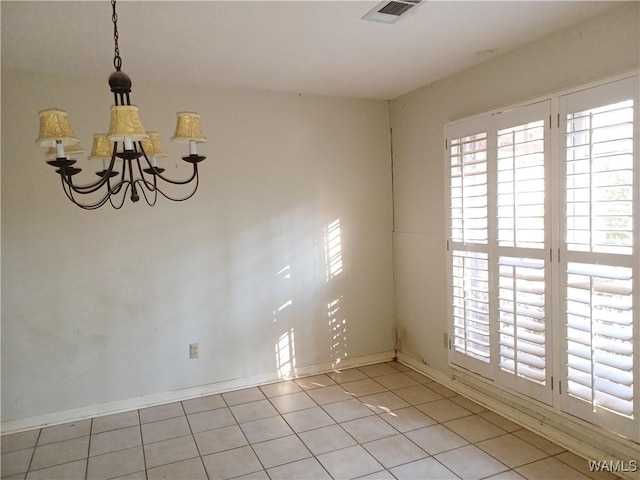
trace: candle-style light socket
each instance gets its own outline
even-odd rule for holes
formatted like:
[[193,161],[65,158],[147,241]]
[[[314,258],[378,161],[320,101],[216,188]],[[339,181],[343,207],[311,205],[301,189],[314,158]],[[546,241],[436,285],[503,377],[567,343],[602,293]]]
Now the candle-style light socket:
[[206,156],[196,155],[189,155],[187,156],[182,157],[183,161],[194,164],[202,161],[206,159]]

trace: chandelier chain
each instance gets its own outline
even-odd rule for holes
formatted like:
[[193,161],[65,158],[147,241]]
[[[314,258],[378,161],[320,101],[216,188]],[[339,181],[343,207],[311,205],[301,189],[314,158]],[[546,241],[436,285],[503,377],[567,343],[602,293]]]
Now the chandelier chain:
[[116,0],[111,0],[112,9],[113,11],[112,16],[112,20],[114,27],[114,58],[113,62],[114,66],[117,71],[121,71],[122,61],[119,50],[118,40],[119,36],[117,27],[117,23],[118,17],[116,11]]

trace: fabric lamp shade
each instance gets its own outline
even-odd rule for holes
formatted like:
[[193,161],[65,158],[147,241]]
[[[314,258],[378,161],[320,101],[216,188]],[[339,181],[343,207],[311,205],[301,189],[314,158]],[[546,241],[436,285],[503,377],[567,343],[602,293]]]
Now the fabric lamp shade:
[[[71,145],[64,146],[64,153],[67,158],[73,157],[78,154],[83,154],[84,150],[79,143]],[[45,158],[48,160],[55,159],[57,156],[57,151],[56,147],[48,147],[45,153]]]
[[125,105],[127,106],[112,106],[111,111],[111,120],[109,132],[107,138],[113,142],[120,141],[124,141],[126,137],[132,141],[139,141],[148,138],[140,120],[137,106]]
[[109,160],[112,158],[113,148],[114,144],[108,139],[107,134],[93,134],[93,142],[91,154],[88,160]]
[[200,115],[193,112],[179,112],[177,115],[177,123],[175,133],[171,139],[172,141],[184,143],[192,141],[199,143],[206,142],[206,139],[202,133],[200,122]]
[[56,143],[60,142],[63,146],[77,144],[81,141],[75,134],[70,124],[68,115],[65,111],[56,109],[50,109],[39,112],[40,120],[40,126],[39,135],[35,143],[43,147],[55,147]]
[[141,142],[145,153],[149,157],[167,157],[168,155],[160,139],[159,133],[154,131],[148,131],[148,138]]

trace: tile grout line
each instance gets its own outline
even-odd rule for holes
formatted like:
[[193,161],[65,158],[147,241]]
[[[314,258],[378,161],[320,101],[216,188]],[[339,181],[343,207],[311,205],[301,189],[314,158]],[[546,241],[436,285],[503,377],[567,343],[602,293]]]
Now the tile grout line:
[[[337,421],[324,407],[331,404],[339,403],[342,401],[349,401],[347,400],[341,400],[334,402],[329,402],[325,404],[320,405],[308,394],[307,389],[302,389],[302,392],[294,392],[297,393],[305,393],[310,400],[313,401],[316,406],[298,410],[286,413],[291,413],[301,411],[308,410],[312,408],[319,408],[332,419],[335,423],[331,425],[328,425],[307,430],[303,432],[298,432],[294,430],[284,417],[283,414],[278,411],[278,413],[293,432],[293,433],[307,449],[312,456],[306,458],[314,458],[332,479],[331,474],[327,471],[324,465],[318,458],[318,456],[311,451],[302,438],[300,438],[300,434],[303,433],[310,432],[333,426],[337,426],[350,438],[357,444],[352,446],[360,446],[366,451],[360,442],[359,442],[348,433],[341,424],[342,422]],[[331,379],[335,384],[308,390],[318,390],[321,388],[326,388],[330,386],[338,386],[343,387],[343,384],[337,382],[333,379]],[[324,451],[322,455],[330,453],[350,447],[342,447],[344,448],[339,448],[325,452]],[[292,462],[288,462],[279,466],[290,464],[301,460],[297,460]],[[266,397],[271,403],[271,398],[275,398],[279,396],[272,397]],[[380,472],[387,469],[381,463],[382,469]],[[352,398],[357,399],[355,396]],[[363,418],[362,416],[357,418]]]
[[28,464],[27,469],[24,473],[25,473],[25,480],[30,471],[35,455],[36,449],[38,448],[38,444],[42,433],[43,428],[40,428],[38,433],[31,457]]
[[[310,458],[313,458],[329,476],[331,478],[333,478],[326,469],[322,463],[318,460],[316,456],[299,436],[299,432],[295,431],[288,421],[284,418],[284,414],[279,411],[270,399],[278,396],[269,397],[263,392],[262,393],[276,411],[279,416],[293,433],[298,440],[307,450],[311,456],[303,459],[296,460],[272,467],[270,468],[276,468]],[[307,392],[298,385],[299,388],[301,388],[301,392],[294,392],[297,393],[303,393],[318,407],[322,408]],[[292,413],[296,411],[302,411],[317,407],[310,407],[309,408],[298,410],[286,413]],[[265,469],[265,473],[271,478],[266,468]],[[322,426],[317,428],[323,428]],[[278,395],[283,396],[285,395]]]
[[[406,465],[408,465],[414,462],[426,459],[431,458],[448,471],[452,473],[456,478],[461,478],[445,465],[436,458],[435,455],[446,452],[446,451],[440,452],[436,454],[431,454],[418,445],[410,438],[405,434],[408,432],[402,432],[398,431],[399,435],[406,439],[416,446],[419,449],[424,452],[427,456],[419,460],[415,460],[396,465],[391,468],[397,468]],[[436,422],[435,424],[430,426],[440,425],[446,428],[453,433],[457,435],[457,434],[449,429],[442,423],[434,419],[419,409],[414,405],[400,397],[392,390],[394,389],[388,389],[389,392],[393,393],[404,401],[409,404],[409,407],[402,407],[405,408],[415,408],[422,413],[428,417]],[[452,451],[458,448],[462,448],[473,444],[468,441],[468,444],[463,446],[448,450],[447,451]],[[435,390],[431,389],[425,384],[418,383],[416,386],[421,385],[437,393]],[[383,420],[386,421],[379,412],[373,412]],[[419,430],[422,428],[428,428],[429,426],[425,427],[421,427],[408,431],[414,431]],[[434,399],[433,402],[448,398],[443,396],[443,399]],[[386,470],[392,475],[391,471],[385,467]],[[430,402],[423,402],[423,404],[428,403],[432,403]],[[399,371],[400,374],[405,372]],[[410,379],[412,377],[406,376]],[[403,388],[402,386],[397,389]],[[477,415],[472,413],[471,415]],[[390,438],[388,437],[382,437],[385,438]],[[466,441],[463,436],[462,438]],[[395,428],[392,424],[391,426]]]
[[[502,473],[510,471],[515,471],[516,468],[521,468],[521,467],[535,463],[539,461],[546,460],[550,458],[554,458],[559,455],[566,452],[568,450],[565,450],[556,454],[551,454],[543,450],[532,443],[524,439],[516,437],[535,448],[543,452],[546,456],[540,459],[535,460],[528,462],[512,467],[508,466],[499,459],[490,453],[486,451],[477,445],[478,443],[500,437],[510,435],[517,431],[524,430],[524,428],[519,429],[511,432],[505,430],[503,434],[498,435],[494,437],[490,437],[476,442],[471,442],[447,427],[444,422],[435,421],[438,422],[434,425],[441,425],[448,430],[464,439],[469,444],[458,447],[440,452],[434,455],[432,455],[427,452],[428,456],[432,458],[439,463],[448,470],[451,471],[448,467],[440,462],[435,456],[444,453],[452,451],[470,446],[474,446],[479,449],[484,453],[492,458],[501,464],[506,467],[506,470],[497,473]],[[460,418],[466,418],[474,416],[481,418],[498,427],[503,428],[493,422],[480,416],[480,414],[485,412],[472,413],[471,414]],[[556,459],[575,471],[581,473],[576,469],[572,466],[560,459]],[[497,474],[495,473],[482,478],[487,478]],[[415,443],[409,438],[401,432],[407,439]],[[452,419],[446,421],[453,421],[458,419]],[[449,399],[453,397],[445,397],[445,399]],[[402,465],[405,465],[413,462],[408,462]],[[430,402],[424,402],[427,403],[432,403]],[[414,429],[413,431],[418,429]]]
[[[80,435],[39,445],[38,444],[44,429],[49,427],[42,427],[39,431],[31,458],[27,469],[24,473],[25,477],[30,473],[48,469],[80,461],[84,459],[88,460],[88,446],[87,449],[87,455],[82,458],[78,458],[48,465],[37,469],[31,469],[35,455],[36,448],[46,447],[65,442],[81,439],[85,437],[89,437],[89,443],[90,441],[90,435]],[[76,422],[70,422],[73,423],[77,423],[88,419],[92,424],[93,418],[85,419]],[[51,427],[56,427],[60,425],[55,425]]]
[[[506,466],[511,471],[515,471],[516,468],[520,468],[524,466],[532,464],[553,457],[552,455],[530,443],[525,441],[525,443],[527,443],[533,447],[543,452],[546,456],[540,459],[535,460],[528,462],[512,467],[508,466],[499,459],[489,452],[488,452],[481,447],[476,445],[478,443],[485,441],[485,440],[481,440],[481,441],[471,444],[475,446],[483,452],[492,458]],[[486,440],[490,440],[508,435],[512,435],[512,432],[507,432],[506,434],[488,438]],[[525,440],[521,439],[519,439],[523,441]]]
[[[296,437],[312,456],[306,458],[313,458],[327,474],[329,478],[333,478],[324,465],[311,450],[309,447],[299,435],[299,434],[303,432],[297,432],[277,409],[275,406],[274,406],[283,420],[289,427]],[[318,407],[324,412],[334,421],[336,420],[327,412],[302,388],[302,392]],[[319,427],[315,429],[307,430],[310,431],[317,430],[324,427]],[[297,410],[300,411],[309,410],[307,409]],[[337,425],[341,427],[337,421],[336,424]],[[268,398],[271,404],[272,403],[270,398]],[[315,408],[314,406],[309,408]],[[293,461],[288,463],[294,463]]]
[[[445,469],[447,467],[443,465],[428,452],[422,448],[418,445],[411,439],[405,435],[406,432],[399,431],[396,427],[392,425],[382,417],[383,414],[392,412],[392,410],[385,412],[380,413],[375,410],[371,409],[366,403],[362,401],[360,397],[354,397],[373,412],[373,414],[379,418],[396,431],[396,434],[367,442],[363,443],[356,442],[375,459],[382,465],[384,470],[394,477],[396,476],[391,472],[391,468],[397,468],[402,466],[411,464],[411,463],[429,458],[431,458],[442,465]],[[367,443],[371,443],[380,440],[393,437],[394,436],[400,436],[404,438],[410,442],[418,448],[418,449],[426,454],[426,457],[416,460],[405,462],[388,468],[370,452],[368,450],[365,446]],[[411,407],[416,408],[412,404],[396,394],[393,390],[378,382],[372,377],[368,377],[370,378],[379,385],[386,389],[386,392],[379,392],[384,393],[389,392],[395,395],[409,405],[401,408],[409,408]],[[396,369],[397,373],[403,373],[403,372]],[[389,365],[391,368],[395,368],[393,366]],[[387,361],[384,363],[388,365]],[[452,471],[450,470],[447,468],[448,471]],[[414,430],[421,429],[419,428]]]
[[140,434],[141,447],[143,458],[144,470],[145,478],[148,478],[147,467],[145,448],[144,449],[145,443],[144,438],[142,430],[142,422],[140,413],[140,409],[137,410],[139,432]]
[[88,478],[89,461],[91,448],[91,443],[93,434],[93,430],[94,418],[91,418],[91,423],[89,431],[89,439],[87,452],[87,456],[85,470],[85,480]]
[[[204,463],[203,456],[201,453],[200,448],[195,437],[188,415],[185,409],[183,401],[179,401],[180,405],[184,414],[192,439],[195,445],[199,460],[208,479],[210,479],[209,472],[208,472]],[[180,461],[188,460],[190,459],[185,459],[176,461],[171,463],[176,463]],[[146,474],[147,478],[148,478],[148,473]],[[145,470],[146,473],[146,467]]]
[[[253,403],[251,401],[247,402],[243,402],[236,404],[230,406],[228,402],[224,395],[221,395],[224,402],[226,406],[229,410],[243,436],[247,442],[248,445],[251,449],[254,455],[258,461],[266,475],[270,478],[266,468],[262,462],[262,461],[253,447],[253,446],[247,437],[243,429],[241,428],[240,423],[231,408],[232,406],[241,405],[249,403]],[[260,393],[268,400],[266,396],[258,386],[249,388],[257,388]],[[258,473],[257,472],[250,472],[246,474],[241,474],[237,476],[249,475],[253,473]],[[243,448],[241,447],[235,447],[238,448]]]
[[[329,402],[323,405],[319,405],[322,410],[334,420],[336,425],[342,429],[356,444],[351,447],[358,446],[375,460],[383,469],[372,473],[373,474],[385,471],[391,475],[392,475],[390,471],[372,454],[366,448],[363,443],[360,442],[356,439],[347,431],[346,431],[342,425],[343,422],[338,422],[324,407],[328,405],[339,403],[342,401],[349,401],[349,399],[335,402]],[[363,418],[367,418],[373,416],[379,416],[375,410],[370,409],[368,405],[361,400],[360,398],[368,395],[362,395],[358,396],[347,391],[347,390],[343,385],[351,382],[345,382],[341,383],[336,381],[336,384],[342,388],[346,392],[352,395],[352,399],[356,400],[366,408],[372,412],[372,415],[366,415],[362,417],[357,417],[347,421],[357,420]],[[385,390],[377,393],[385,393],[391,391],[385,386],[374,380],[375,379],[366,373],[358,369],[356,369],[369,378],[366,379],[371,380]],[[396,428],[386,422],[384,422],[392,428],[398,433],[399,433]],[[344,449],[342,448],[323,453],[325,454],[333,452]],[[316,458],[317,461],[324,467],[324,465]],[[366,380],[365,378],[360,380]],[[382,438],[388,438],[387,436]],[[370,475],[366,474],[362,476]],[[328,475],[333,478],[330,474]],[[371,395],[375,395],[375,393]]]
[[[436,422],[433,426],[439,425],[443,427],[452,433],[458,436],[467,442],[467,444],[447,450],[433,454],[430,453],[418,445],[410,438],[405,434],[408,432],[401,432],[396,429],[399,435],[408,440],[428,456],[424,458],[431,458],[453,474],[459,478],[454,472],[436,458],[435,455],[452,451],[472,445],[475,446],[475,443],[468,441],[468,440],[447,427],[444,423],[436,420],[429,416],[424,412],[418,409],[422,413]],[[407,408],[411,407],[416,408],[416,406],[411,404],[397,395],[392,388],[387,390],[400,398],[404,401],[409,404],[409,407],[402,407]],[[407,465],[414,462],[419,460],[413,460],[415,461],[406,462],[402,464],[397,465],[391,468],[396,468],[400,466]],[[431,402],[424,402],[424,404],[442,400],[448,400],[452,397],[444,397],[441,399],[436,399]],[[470,415],[466,415],[463,417],[458,418],[465,418],[479,415],[470,411]],[[494,457],[493,458],[508,469],[502,472],[510,470],[510,467],[509,467]],[[383,420],[386,421],[382,416],[382,414],[377,412],[374,409],[374,413]],[[427,428],[431,426],[422,427],[408,431],[414,431],[419,430],[422,428]],[[401,387],[394,389],[397,390],[405,387]],[[388,424],[393,428],[395,429],[395,426]],[[452,421],[457,419],[446,420],[448,421]],[[424,385],[426,388],[430,388],[428,386]],[[430,389],[437,393],[434,389]],[[391,438],[389,437],[382,437],[385,438]],[[417,385],[423,385],[422,383]],[[509,433],[505,431],[505,434]],[[371,443],[370,441],[365,443]],[[402,371],[398,373],[403,373]],[[388,413],[387,411],[383,413]],[[372,441],[377,441],[376,439]],[[489,455],[486,451],[485,453]],[[502,473],[501,471],[497,473]],[[481,449],[483,452],[485,451]]]

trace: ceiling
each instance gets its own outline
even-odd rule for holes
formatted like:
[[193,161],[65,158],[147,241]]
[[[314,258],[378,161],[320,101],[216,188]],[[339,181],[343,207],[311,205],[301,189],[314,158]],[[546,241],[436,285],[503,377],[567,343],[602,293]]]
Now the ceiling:
[[[252,89],[367,98],[390,99],[617,6],[620,2],[598,1],[523,1],[473,2],[424,0],[410,15],[393,24],[365,21],[360,18],[380,3],[375,1],[318,1],[121,1],[117,4],[120,53],[123,61],[122,69],[135,80],[153,80],[232,88]],[[106,77],[113,71],[113,30],[110,1],[59,2],[3,1],[1,5],[1,41],[2,67]]]

